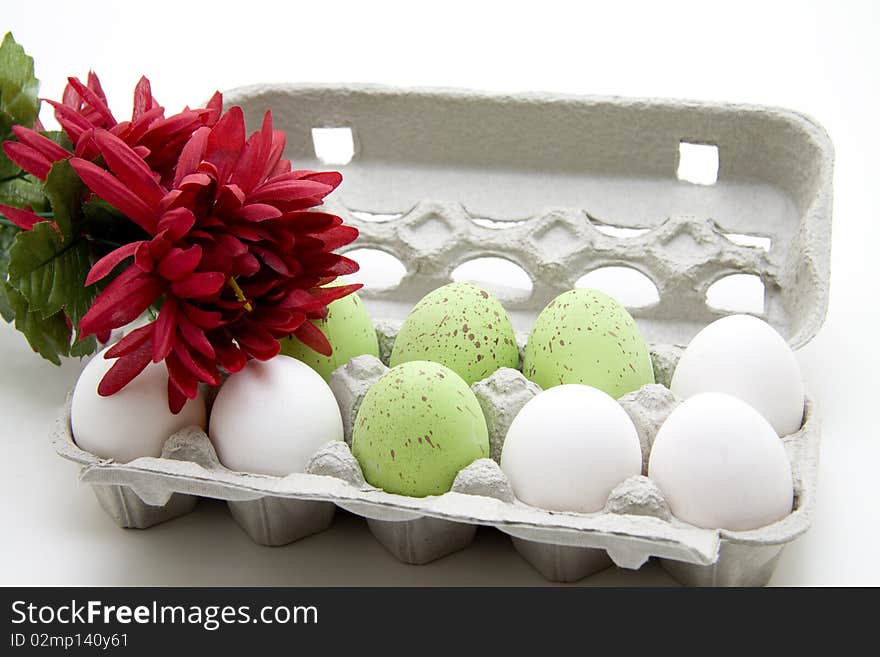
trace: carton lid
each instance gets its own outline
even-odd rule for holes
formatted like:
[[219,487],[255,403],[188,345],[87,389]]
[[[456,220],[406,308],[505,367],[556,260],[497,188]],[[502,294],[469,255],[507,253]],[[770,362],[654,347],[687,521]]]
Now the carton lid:
[[504,284],[495,289],[519,330],[528,331],[537,313],[557,295],[578,285],[585,274],[608,267],[629,267],[645,275],[656,288],[656,302],[629,308],[649,342],[686,344],[699,329],[732,310],[711,305],[725,285],[751,283],[758,299],[751,311],[776,327],[794,348],[813,338],[824,320],[828,302],[833,151],[829,138],[820,126],[801,114],[778,108],[671,100],[561,96],[552,94],[495,95],[462,90],[404,89],[364,85],[290,85],[256,85],[227,92],[225,103],[242,105],[250,129],[258,128],[266,109],[272,108],[275,127],[288,133],[286,154],[298,169],[337,169],[345,178],[326,206],[362,231],[350,249],[377,249],[399,260],[403,276],[394,287],[362,291],[374,317],[403,318],[423,294],[452,280],[461,264],[488,256],[511,261],[527,283],[523,290]]

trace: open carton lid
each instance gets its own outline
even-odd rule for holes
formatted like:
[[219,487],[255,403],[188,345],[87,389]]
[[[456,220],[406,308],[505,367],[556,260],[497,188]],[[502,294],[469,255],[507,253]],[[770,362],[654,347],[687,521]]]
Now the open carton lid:
[[[731,275],[754,275],[763,287],[763,311],[754,313],[769,322],[796,348],[808,342],[820,328],[828,307],[833,149],[825,130],[803,115],[784,109],[684,101],[561,96],[553,94],[494,95],[460,90],[410,90],[364,85],[323,86],[286,84],[248,87],[226,92],[225,103],[242,105],[250,129],[257,129],[267,108],[272,107],[275,127],[288,133],[286,155],[297,169],[338,169],[346,180],[325,206],[362,231],[359,239],[347,248],[383,250],[400,260],[406,273],[395,287],[362,291],[373,316],[401,320],[425,293],[449,282],[458,265],[486,256],[507,259],[522,268],[533,282],[530,292],[497,291],[518,330],[528,332],[538,312],[555,296],[572,288],[585,273],[605,267],[631,267],[648,277],[657,288],[658,301],[631,310],[648,342],[684,345],[705,325],[730,312],[708,305],[709,286]],[[630,235],[608,234],[607,225],[624,229]]]

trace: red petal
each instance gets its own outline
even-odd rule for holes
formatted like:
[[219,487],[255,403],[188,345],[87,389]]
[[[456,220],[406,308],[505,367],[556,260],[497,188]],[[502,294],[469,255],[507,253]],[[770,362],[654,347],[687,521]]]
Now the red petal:
[[271,180],[256,188],[248,198],[249,201],[256,203],[291,202],[314,197],[323,196],[332,191],[331,187],[322,183],[305,180],[287,180],[277,181]]
[[99,294],[80,322],[80,328],[83,334],[87,335],[122,326],[134,320],[162,294],[163,286],[159,279],[150,275],[145,275],[136,267],[131,267],[111,281],[108,287]]
[[272,134],[272,143],[262,176],[264,178],[274,175],[279,166],[289,172],[290,162],[281,159],[286,143],[286,135],[284,131],[275,130]]
[[[135,265],[145,273],[149,273],[154,270],[156,257],[152,253],[155,240],[151,242],[139,242],[134,253],[134,259]],[[157,241],[162,244],[162,239]]]
[[296,309],[304,313],[310,313],[324,308],[328,303],[319,297],[301,289],[291,289],[278,304],[280,308],[289,309]]
[[174,343],[174,353],[178,358],[184,367],[199,380],[212,385],[218,385],[220,382],[218,373],[216,371],[212,372],[202,363],[198,362],[198,359],[191,354],[186,346],[180,342]]
[[156,227],[156,217],[152,210],[112,175],[90,162],[83,159],[74,157],[70,161],[73,168],[87,186],[100,197],[112,205],[150,234],[154,234]]
[[172,292],[177,296],[181,298],[189,298],[206,297],[215,294],[222,288],[225,283],[225,276],[219,272],[202,272],[194,273],[181,280],[171,283]]
[[135,121],[143,115],[144,113],[153,108],[154,102],[151,91],[151,86],[149,81],[146,77],[142,76],[135,87],[134,95],[132,120]]
[[252,276],[258,272],[261,266],[259,260],[252,254],[248,252],[243,254],[235,259],[233,262],[233,268],[236,273],[243,276]]
[[282,212],[273,206],[266,204],[254,203],[250,203],[239,208],[235,213],[236,217],[246,221],[259,222],[280,217]]
[[284,276],[289,276],[291,272],[284,261],[275,253],[268,249],[255,245],[251,246],[251,252],[258,256],[265,264],[275,271]]
[[51,168],[52,162],[39,152],[31,147],[23,143],[10,141],[3,142],[3,150],[9,159],[22,169],[43,180],[45,180]]
[[329,357],[332,353],[332,348],[326,337],[315,325],[310,322],[304,322],[293,334],[304,344],[320,354]]
[[[149,130],[153,123],[164,119],[164,108],[160,106],[156,105],[142,114],[135,120],[130,123],[127,133],[124,138],[127,143],[132,144],[140,141]],[[122,135],[114,131],[114,133],[122,138]]]
[[289,175],[299,179],[311,180],[325,184],[331,187],[331,191],[337,188],[341,183],[343,178],[341,173],[336,171],[320,172],[316,172],[305,170],[292,171]]
[[245,353],[230,341],[213,343],[217,354],[218,361],[225,370],[230,373],[234,373],[240,371],[247,363],[248,358]]
[[144,370],[150,361],[151,345],[147,340],[141,344],[135,349],[126,355],[119,358],[103,377],[98,386],[98,394],[102,396],[110,396],[119,391]]
[[236,331],[236,339],[240,347],[249,355],[259,360],[267,360],[277,355],[280,351],[280,343],[264,328],[255,322],[245,321],[242,326],[243,330]]
[[122,338],[105,352],[104,358],[116,358],[124,356],[132,352],[146,341],[152,339],[153,331],[152,323],[132,331]]
[[226,182],[245,144],[245,129],[243,112],[239,106],[233,106],[223,115],[212,129],[208,138],[204,159],[208,160],[217,168],[219,181]]
[[111,252],[96,262],[92,267],[89,272],[85,282],[86,286],[91,285],[107,276],[117,265],[125,259],[132,256],[139,245],[144,244],[144,242],[131,242]]
[[184,146],[182,150],[176,166],[173,186],[178,187],[183,179],[194,172],[199,163],[203,158],[208,138],[210,134],[211,130],[205,126],[196,130]]
[[159,231],[167,231],[169,240],[176,241],[182,238],[194,226],[196,219],[194,214],[190,209],[183,207],[178,207],[167,211],[160,218],[157,227]]
[[47,159],[52,162],[65,159],[72,154],[64,148],[53,141],[35,131],[16,124],[11,128],[16,137],[20,142],[29,146],[40,153]]
[[226,184],[221,186],[215,202],[215,212],[221,216],[234,213],[242,206],[245,200],[245,194],[236,184]]
[[93,90],[85,85],[75,77],[69,77],[68,82],[77,92],[89,106],[99,114],[104,121],[103,125],[115,125],[116,121],[106,104],[106,101]]
[[169,377],[184,396],[190,399],[194,399],[197,395],[198,391],[198,381],[180,361],[175,352],[173,351],[166,357],[165,362]]
[[313,271],[318,270],[322,272],[324,276],[343,276],[352,274],[359,270],[359,265],[354,261],[339,254],[317,254],[313,256],[309,256],[308,268]]
[[157,318],[153,323],[154,329],[152,360],[157,363],[161,361],[170,353],[175,342],[178,311],[177,300],[172,296],[168,294]]
[[167,390],[169,409],[175,415],[181,411],[187,400],[185,395],[169,376]]
[[154,173],[141,158],[126,143],[105,130],[96,130],[94,138],[109,168],[126,187],[134,194],[142,199],[149,207],[154,208],[158,205],[165,193],[154,177]]
[[202,118],[205,110],[186,110],[180,113],[167,118],[155,121],[141,139],[143,143],[156,145],[168,142],[181,136],[185,139],[202,125]]
[[321,288],[320,294],[315,297],[321,301],[323,305],[327,305],[337,300],[355,292],[363,287],[363,284],[349,284],[345,285],[342,285],[324,288]]
[[245,253],[247,253],[248,249],[242,242],[230,234],[221,232],[215,232],[214,237],[216,242],[230,257],[237,257]]
[[220,118],[222,111],[222,103],[223,105],[222,95],[219,91],[215,91],[211,98],[206,105],[206,109],[210,110],[205,119],[205,124],[212,127]]
[[76,111],[70,107],[60,103],[47,99],[43,99],[55,109],[55,115],[56,119],[70,138],[72,142],[76,143],[85,131],[93,130],[93,125]]
[[202,309],[190,303],[182,303],[183,310],[188,319],[194,323],[198,327],[205,330],[212,330],[222,325],[223,321],[221,313]]
[[323,212],[309,211],[295,211],[284,214],[279,221],[280,224],[283,221],[284,226],[292,229],[299,233],[309,234],[342,224],[343,220],[338,216]]
[[215,359],[216,355],[215,351],[202,329],[198,327],[187,318],[185,312],[179,314],[177,320],[180,334],[186,342],[198,352],[211,359]]
[[46,220],[27,210],[22,209],[0,204],[0,212],[8,219],[22,230],[31,230],[35,224]]
[[352,242],[358,237],[359,233],[358,229],[352,226],[344,225],[340,225],[319,233],[314,233],[313,236],[319,239],[323,244],[323,249],[327,251],[333,251]]
[[158,269],[158,273],[164,278],[168,280],[175,281],[185,277],[194,272],[202,257],[202,251],[201,246],[195,245],[185,250],[178,248],[172,248],[164,258],[159,262]]
[[100,99],[106,104],[106,95],[103,90],[97,74],[90,70],[87,77],[87,84],[88,88],[95,92]]

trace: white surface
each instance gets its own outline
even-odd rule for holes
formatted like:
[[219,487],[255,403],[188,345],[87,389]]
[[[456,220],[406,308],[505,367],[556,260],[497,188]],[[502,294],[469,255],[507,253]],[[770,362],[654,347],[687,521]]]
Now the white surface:
[[793,487],[791,466],[783,444],[772,427],[761,414],[740,399],[724,393],[704,392],[688,399],[674,410],[660,428],[651,449],[648,475],[663,493],[674,516],[699,527],[746,531],[760,528],[785,518],[792,511]]
[[612,489],[627,478],[641,474],[641,450],[635,426],[621,405],[605,392],[587,385],[569,384],[554,387],[542,392],[526,403],[515,417],[506,435],[501,458],[501,466],[508,478],[517,498],[528,504],[550,510],[589,513],[602,510]]
[[[545,90],[569,93],[680,97],[788,106],[814,116],[829,132],[837,150],[830,311],[820,335],[797,353],[809,394],[821,404],[824,423],[817,517],[811,531],[786,549],[771,583],[785,585],[880,584],[880,566],[875,559],[880,530],[874,470],[880,462],[880,437],[875,414],[879,361],[877,345],[877,272],[867,264],[878,244],[876,182],[878,76],[880,8],[876,3],[744,2],[718,7],[696,2],[578,4],[548,1],[518,13],[507,3],[448,2],[429,18],[408,3],[334,3],[331,15],[322,4],[286,3],[214,3],[209,11],[198,5],[156,1],[146,12],[123,3],[94,2],[85,7],[63,2],[42,2],[38,10],[18,2],[4,8],[4,24],[36,59],[44,97],[59,98],[66,74],[84,76],[90,66],[99,73],[118,118],[131,108],[131,90],[142,72],[152,79],[155,96],[170,110],[203,101],[214,90],[260,81],[371,82],[404,85],[469,87],[501,91]],[[8,466],[0,487],[4,533],[0,557],[0,584],[425,584],[496,585],[544,583],[498,532],[480,531],[474,547],[428,566],[400,565],[370,536],[363,522],[343,514],[329,531],[281,549],[254,546],[218,503],[203,503],[195,514],[143,532],[118,530],[98,507],[88,487],[76,483],[76,467],[57,458],[46,443],[48,424],[77,376],[78,362],[57,369],[30,353],[22,337],[0,324],[0,411],[3,421],[2,462]],[[637,572],[610,569],[583,584],[669,584],[672,580],[651,563]]]

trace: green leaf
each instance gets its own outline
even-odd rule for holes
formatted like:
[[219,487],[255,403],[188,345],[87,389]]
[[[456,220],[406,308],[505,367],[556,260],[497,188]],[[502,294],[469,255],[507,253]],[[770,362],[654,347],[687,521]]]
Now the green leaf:
[[15,177],[0,181],[0,203],[16,207],[30,206],[34,212],[46,212],[49,208],[49,204],[43,192],[43,182],[28,173],[19,177]]
[[133,241],[150,240],[152,236],[105,201],[94,196],[82,206],[83,217],[80,231],[89,235],[99,247],[102,244],[108,247],[108,251]]
[[70,349],[70,330],[65,319],[63,311],[46,318],[39,312],[31,309],[26,299],[12,285],[6,284],[6,295],[15,314],[15,328],[25,336],[32,348],[44,358],[57,365],[61,365],[60,356],[68,356]]
[[[28,128],[33,127],[39,111],[39,102],[38,98],[39,82],[34,74],[33,59],[27,55],[22,47],[16,43],[11,33],[7,33],[0,47],[0,141],[4,141],[10,137],[13,124],[23,125]],[[20,169],[6,157],[5,153],[0,148],[0,179],[5,179],[17,175]]]
[[33,127],[39,111],[40,104],[38,99],[39,81],[34,74],[34,61],[14,39],[11,33],[7,33],[0,47],[0,111],[4,116],[0,117],[0,127],[5,132],[11,130],[12,125],[16,124]]
[[0,225],[0,314],[7,322],[11,322],[15,317],[14,311],[8,300],[6,293],[6,283],[9,259],[9,250],[19,230],[16,226],[10,226]]
[[39,131],[41,135],[47,138],[69,151],[73,153],[74,148],[70,140],[63,131]]
[[54,220],[65,239],[70,240],[77,234],[81,216],[81,199],[85,187],[70,164],[69,160],[60,160],[54,164],[50,170],[46,180],[44,191],[50,202]]
[[89,248],[84,239],[65,241],[51,221],[36,223],[31,231],[23,231],[18,234],[9,252],[9,282],[27,301],[30,310],[39,312],[47,319],[64,309],[76,325],[94,299],[94,287],[85,287],[85,280],[90,267]]
[[93,335],[81,340],[76,336],[70,348],[69,355],[73,357],[79,357],[79,358],[91,355],[97,350],[97,338]]

